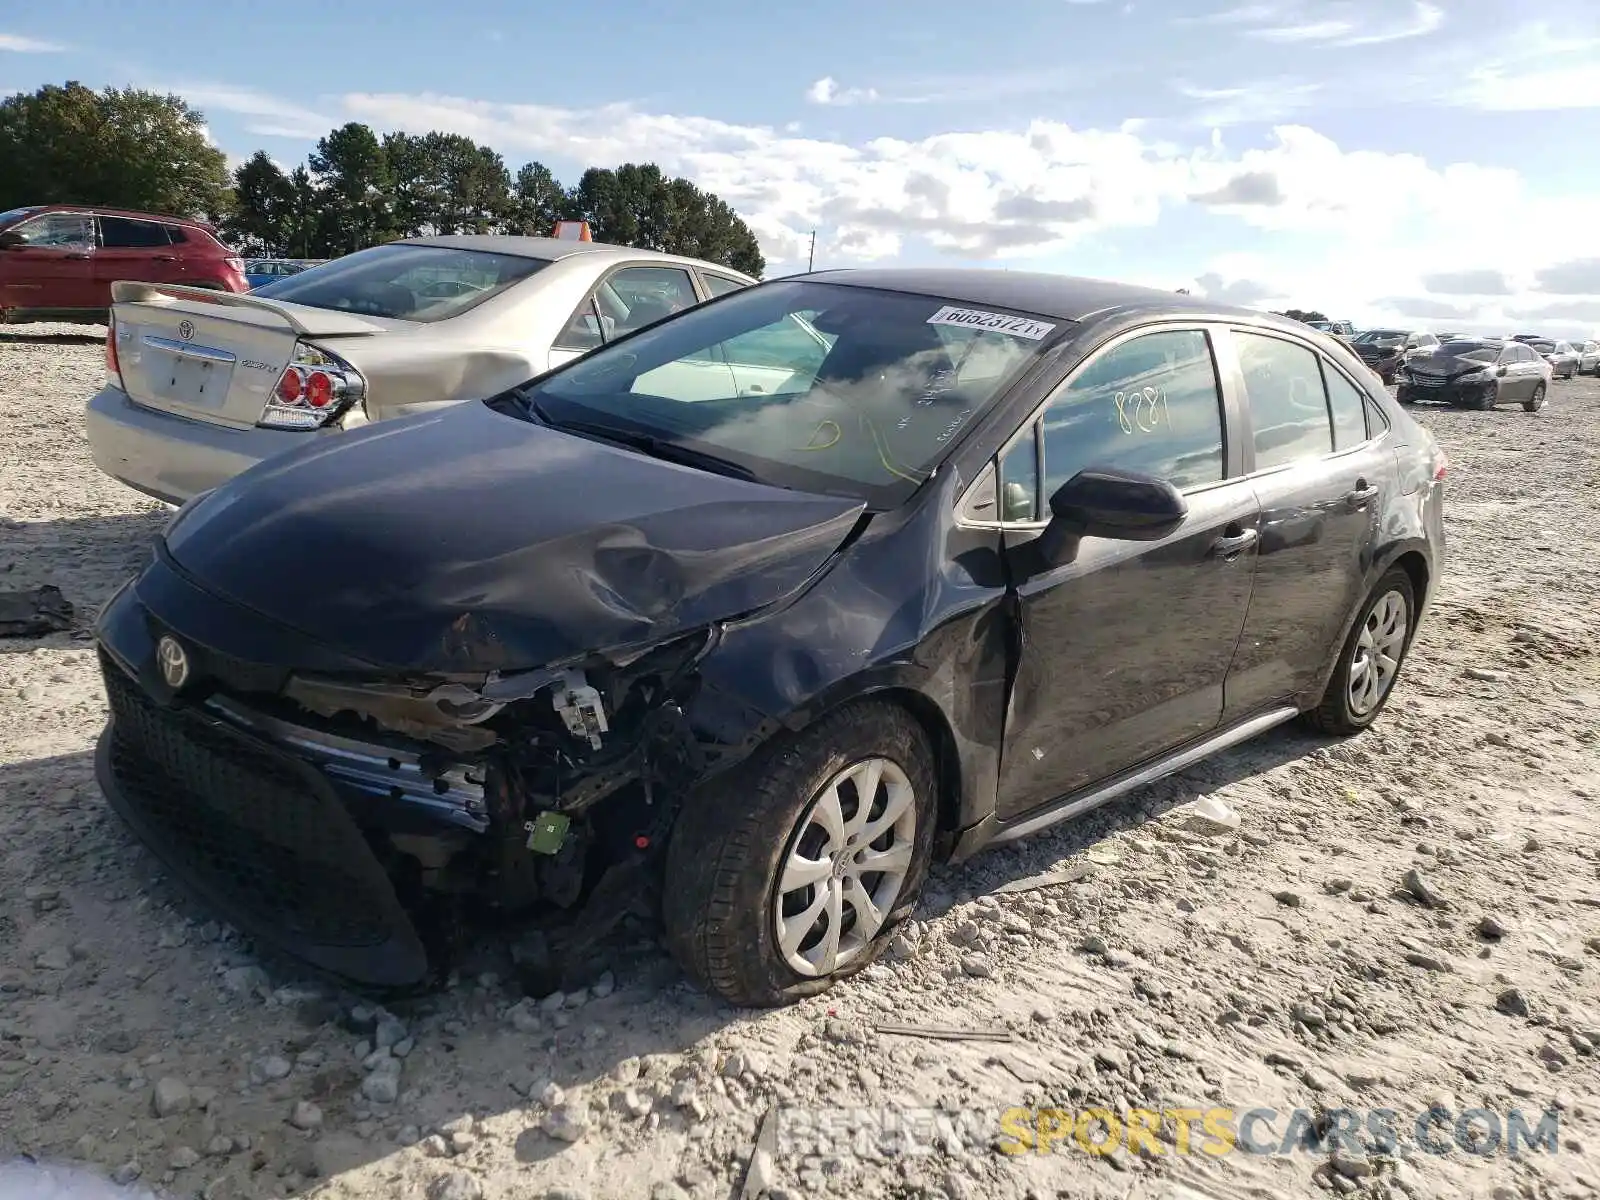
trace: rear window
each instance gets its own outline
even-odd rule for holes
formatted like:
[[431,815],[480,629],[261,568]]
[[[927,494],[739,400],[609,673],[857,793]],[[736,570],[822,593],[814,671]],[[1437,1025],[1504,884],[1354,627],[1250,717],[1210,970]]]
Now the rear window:
[[547,260],[486,251],[394,243],[357,252],[275,281],[257,289],[254,294],[324,309],[427,323],[445,320],[462,314],[549,265]]

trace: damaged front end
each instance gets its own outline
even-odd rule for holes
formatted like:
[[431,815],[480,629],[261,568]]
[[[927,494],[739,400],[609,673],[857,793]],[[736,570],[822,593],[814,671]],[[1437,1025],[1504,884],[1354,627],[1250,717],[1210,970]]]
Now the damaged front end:
[[[657,858],[685,796],[706,771],[706,757],[685,715],[697,688],[696,666],[718,640],[715,626],[636,652],[595,655],[546,669],[467,680],[375,680],[298,671],[266,683],[193,645],[112,611],[135,603],[124,592],[103,613],[100,641],[113,718],[101,747],[101,780],[112,803],[169,867],[246,931],[349,983],[386,988],[429,986],[447,972],[466,920],[515,915],[524,932],[512,948],[530,992],[577,986],[597,969],[593,950],[628,914],[653,915],[657,899]],[[152,671],[165,675],[174,656],[169,643],[193,658],[190,679],[148,681]],[[148,647],[126,645],[133,627],[150,638]]]

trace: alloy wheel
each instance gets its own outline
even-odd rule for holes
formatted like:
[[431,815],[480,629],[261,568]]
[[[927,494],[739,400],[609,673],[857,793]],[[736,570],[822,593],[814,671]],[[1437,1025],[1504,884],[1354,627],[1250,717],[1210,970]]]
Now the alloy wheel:
[[802,977],[823,977],[840,970],[865,951],[893,911],[913,861],[918,811],[914,789],[903,768],[889,759],[874,756],[856,763],[837,773],[817,794],[802,813],[781,869],[772,907],[777,943],[787,965]]
[[1389,692],[1397,675],[1408,632],[1408,605],[1405,597],[1397,589],[1385,593],[1370,610],[1356,644],[1349,671],[1348,700],[1351,713],[1357,717],[1363,717],[1374,710]]

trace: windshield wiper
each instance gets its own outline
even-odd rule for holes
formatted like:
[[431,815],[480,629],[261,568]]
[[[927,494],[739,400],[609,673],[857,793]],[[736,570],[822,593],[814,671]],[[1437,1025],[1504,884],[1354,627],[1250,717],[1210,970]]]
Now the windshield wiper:
[[557,421],[538,409],[536,402],[530,397],[525,401],[547,425],[560,430],[591,436],[642,452],[650,456],[746,480],[756,481],[756,475],[750,469],[722,458],[655,435],[633,431],[599,422],[565,419]]

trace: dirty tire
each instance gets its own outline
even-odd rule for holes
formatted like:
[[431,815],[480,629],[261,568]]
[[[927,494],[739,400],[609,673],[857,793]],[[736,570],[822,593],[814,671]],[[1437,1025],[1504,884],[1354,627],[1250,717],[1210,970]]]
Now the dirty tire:
[[[690,798],[674,829],[667,855],[662,911],[666,945],[693,982],[740,1007],[773,1007],[816,995],[879,958],[895,929],[911,915],[929,868],[938,813],[934,757],[921,726],[903,707],[883,701],[863,701],[842,708],[797,735],[784,735]],[[903,770],[915,793],[916,823],[911,862],[890,914],[869,946],[835,974],[806,978],[788,966],[778,945],[773,916],[781,865],[787,858],[801,817],[821,788],[849,764],[873,757],[889,758]]]
[[[1405,665],[1405,659],[1416,631],[1417,609],[1415,591],[1409,575],[1401,567],[1393,567],[1383,575],[1366,598],[1340,652],[1338,661],[1322,698],[1315,708],[1302,714],[1302,721],[1318,732],[1336,736],[1349,736],[1363,731],[1376,721],[1386,707]],[[1396,667],[1396,677],[1382,697],[1370,711],[1359,715],[1352,711],[1349,698],[1350,674],[1361,632],[1377,603],[1391,591],[1398,591],[1405,601],[1407,626],[1407,636]]]
[[1524,411],[1531,412],[1537,411],[1544,406],[1546,398],[1546,386],[1541,382],[1536,388],[1529,400],[1523,402]]

